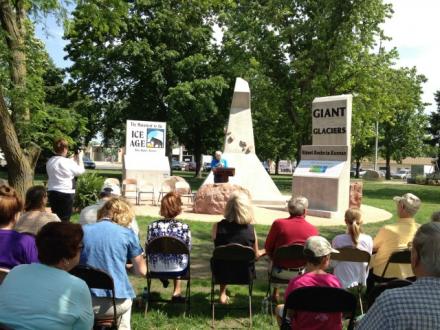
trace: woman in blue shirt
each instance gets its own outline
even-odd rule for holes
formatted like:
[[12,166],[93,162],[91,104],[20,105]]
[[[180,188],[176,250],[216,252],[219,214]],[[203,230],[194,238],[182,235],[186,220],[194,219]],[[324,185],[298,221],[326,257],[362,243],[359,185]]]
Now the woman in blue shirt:
[[[132,230],[127,228],[134,217],[134,213],[129,203],[121,198],[110,198],[98,212],[98,222],[94,224],[90,224],[83,226],[84,234],[84,247],[81,256],[81,264],[86,264],[104,270],[112,276],[114,282],[117,313],[118,317],[121,317],[119,329],[130,329],[131,310],[132,300],[136,296],[126,272],[126,266],[127,260],[132,261],[134,272],[139,275],[146,276],[146,265],[138,238]],[[110,318],[113,314],[111,294],[108,290],[98,289],[92,289],[92,303],[96,319]]]
[[76,329],[80,330],[92,328],[94,319],[92,309],[90,292],[88,287],[84,281],[67,273],[78,264],[82,247],[83,231],[80,225],[71,223],[51,222],[42,227],[36,238],[38,253],[41,264],[25,264],[14,267],[6,277],[0,288],[0,324],[15,329],[27,329],[44,330],[49,329],[66,330]]

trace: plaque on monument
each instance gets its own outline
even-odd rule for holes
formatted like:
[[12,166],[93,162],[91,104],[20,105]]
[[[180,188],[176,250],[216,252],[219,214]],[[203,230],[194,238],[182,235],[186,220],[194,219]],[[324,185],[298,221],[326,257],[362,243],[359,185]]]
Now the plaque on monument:
[[214,183],[226,183],[229,181],[229,177],[235,175],[235,168],[229,168],[217,167],[212,170],[214,175]]

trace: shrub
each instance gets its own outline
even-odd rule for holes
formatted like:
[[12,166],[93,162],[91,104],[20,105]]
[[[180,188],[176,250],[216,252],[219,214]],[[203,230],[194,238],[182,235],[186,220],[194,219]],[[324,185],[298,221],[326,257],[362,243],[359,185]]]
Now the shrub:
[[417,175],[415,179],[415,183],[418,184],[427,184],[427,180],[425,176],[423,175]]
[[92,204],[96,203],[99,198],[99,194],[102,188],[105,178],[99,175],[94,172],[86,172],[86,173],[78,177],[76,185],[76,192],[74,204],[75,208],[81,209]]

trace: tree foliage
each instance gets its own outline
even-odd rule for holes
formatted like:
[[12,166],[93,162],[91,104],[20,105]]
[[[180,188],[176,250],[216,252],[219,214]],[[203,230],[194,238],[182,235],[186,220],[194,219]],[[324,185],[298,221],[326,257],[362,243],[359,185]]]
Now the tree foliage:
[[382,143],[381,153],[386,161],[386,178],[390,180],[390,159],[400,162],[406,157],[416,157],[423,154],[424,140],[427,124],[427,117],[424,113],[424,104],[421,98],[423,92],[422,85],[426,80],[425,76],[417,74],[415,67],[411,69],[407,68],[396,69],[390,68],[387,72],[383,91],[385,103],[382,106],[388,110],[390,115],[389,119],[380,125],[382,138],[381,145]]
[[72,133],[82,123],[78,116],[67,109],[61,108],[54,104],[49,104],[46,99],[45,76],[47,70],[53,68],[42,42],[35,38],[33,24],[30,18],[38,19],[50,12],[57,12],[61,18],[64,11],[61,1],[50,0],[18,1],[0,0],[0,59],[2,59],[0,66],[0,133],[2,137],[0,141],[0,147],[4,153],[8,164],[8,176],[9,182],[22,196],[33,181],[34,168],[41,150],[40,146],[51,144],[52,136]]
[[113,133],[120,133],[127,119],[165,121],[169,123],[169,133],[176,135],[180,142],[185,144],[189,150],[194,152],[198,161],[205,150],[218,147],[221,129],[225,121],[224,109],[219,107],[222,102],[222,96],[228,85],[216,67],[217,53],[215,46],[211,41],[213,32],[212,28],[213,2],[201,1],[182,2],[168,1],[141,1],[130,3],[110,1],[103,6],[102,1],[95,0],[80,3],[73,13],[73,21],[67,35],[69,42],[67,49],[70,58],[74,63],[70,71],[73,78],[84,91],[101,102],[103,111],[102,120],[106,137],[111,138]]
[[317,0],[313,1],[295,0],[279,0],[264,2],[250,1],[229,2],[220,18],[225,30],[224,44],[226,57],[233,62],[237,60],[249,61],[251,57],[260,64],[262,73],[268,79],[276,97],[274,110],[280,109],[291,122],[297,152],[302,144],[310,143],[310,112],[312,100],[318,96],[322,96],[352,93],[356,95],[360,94],[367,84],[371,84],[373,77],[366,74],[371,72],[373,61],[372,50],[377,39],[384,36],[380,26],[391,13],[391,7],[379,0],[369,1],[365,0],[361,1]]
[[434,149],[437,167],[440,172],[440,90],[434,94],[435,100],[437,107],[436,111],[432,112],[429,117],[429,123],[428,132],[432,138],[428,142]]

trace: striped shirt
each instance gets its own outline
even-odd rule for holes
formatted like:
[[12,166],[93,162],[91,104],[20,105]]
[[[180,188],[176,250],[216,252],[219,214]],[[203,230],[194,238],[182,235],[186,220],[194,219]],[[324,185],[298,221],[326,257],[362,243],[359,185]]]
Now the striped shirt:
[[440,329],[440,278],[436,277],[424,277],[418,278],[415,283],[406,287],[387,290],[381,294],[373,305],[361,320],[356,328],[360,330],[364,329],[368,330],[381,329],[404,330],[408,329],[415,330],[419,329],[421,330]]

